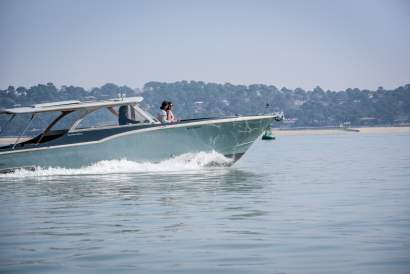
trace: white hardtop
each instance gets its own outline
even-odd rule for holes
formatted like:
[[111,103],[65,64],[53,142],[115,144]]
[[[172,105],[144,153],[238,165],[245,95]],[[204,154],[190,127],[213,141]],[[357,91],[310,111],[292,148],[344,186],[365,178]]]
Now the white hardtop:
[[63,101],[55,102],[40,104],[36,104],[32,106],[26,107],[9,108],[5,109],[0,109],[0,114],[17,114],[38,113],[42,112],[65,111],[72,111],[82,109],[91,109],[103,107],[112,107],[124,105],[129,105],[138,103],[142,101],[144,97],[125,97],[123,98],[119,98],[107,100],[89,101],[84,101],[84,102],[72,100],[70,101]]

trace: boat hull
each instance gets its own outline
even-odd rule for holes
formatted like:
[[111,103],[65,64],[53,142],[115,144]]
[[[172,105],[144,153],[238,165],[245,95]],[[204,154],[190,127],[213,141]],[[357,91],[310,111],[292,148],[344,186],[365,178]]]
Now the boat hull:
[[[78,168],[103,160],[126,159],[131,161],[144,162],[159,162],[185,153],[208,152],[215,151],[233,159],[233,163],[240,158],[271,123],[274,116],[259,116],[230,118],[215,120],[172,124],[140,129],[135,129],[106,137],[98,140],[67,144],[55,142],[57,144],[44,147],[17,150],[0,153],[0,169],[4,170],[28,166]],[[66,138],[83,138],[88,134],[97,134],[89,131],[81,131],[68,134]]]

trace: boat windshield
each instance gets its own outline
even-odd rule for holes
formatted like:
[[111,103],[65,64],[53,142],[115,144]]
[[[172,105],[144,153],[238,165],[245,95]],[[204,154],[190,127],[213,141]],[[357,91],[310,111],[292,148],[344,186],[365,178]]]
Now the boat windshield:
[[[84,118],[80,120],[73,126],[72,130],[80,130],[92,128],[98,128],[113,127],[122,126],[130,124],[143,124],[158,123],[158,121],[148,113],[139,108],[137,105],[123,105],[125,106],[108,107],[104,107],[91,112],[87,114]],[[125,109],[125,116],[130,122],[121,125],[119,120],[120,112],[120,108],[123,108],[123,112]]]

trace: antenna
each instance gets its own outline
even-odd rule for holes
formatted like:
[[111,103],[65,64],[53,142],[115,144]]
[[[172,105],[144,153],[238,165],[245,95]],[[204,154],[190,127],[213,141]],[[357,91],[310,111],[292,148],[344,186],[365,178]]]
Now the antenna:
[[270,113],[269,109],[271,108],[270,104],[268,103],[266,103],[265,108],[264,114]]
[[123,92],[121,86],[119,89],[119,93],[117,94],[121,101],[123,101],[126,96],[125,95]]

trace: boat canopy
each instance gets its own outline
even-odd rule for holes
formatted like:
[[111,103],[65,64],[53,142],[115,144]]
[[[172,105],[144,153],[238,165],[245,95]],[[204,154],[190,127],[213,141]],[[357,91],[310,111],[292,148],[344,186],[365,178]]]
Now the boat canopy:
[[126,97],[122,98],[119,98],[107,100],[91,101],[83,101],[85,102],[70,100],[72,101],[63,101],[48,103],[41,104],[37,104],[27,107],[20,107],[14,108],[0,109],[0,114],[32,114],[46,112],[62,111],[62,112],[79,110],[82,109],[92,109],[104,107],[114,107],[124,105],[136,104],[142,101],[144,97]]

